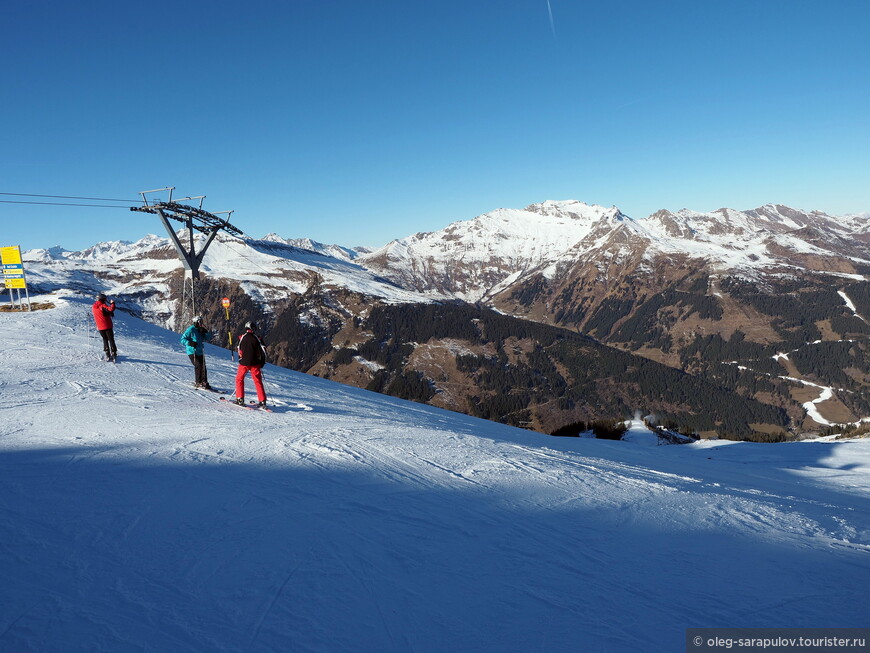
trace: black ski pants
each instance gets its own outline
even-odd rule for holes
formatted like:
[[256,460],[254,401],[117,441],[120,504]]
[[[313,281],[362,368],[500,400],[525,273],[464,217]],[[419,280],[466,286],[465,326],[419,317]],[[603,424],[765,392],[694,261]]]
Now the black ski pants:
[[114,338],[113,328],[108,329],[98,330],[102,338],[104,347],[104,351],[107,356],[113,356],[117,354],[117,350]]
[[208,385],[206,364],[204,355],[190,354],[188,355],[195,369],[195,383],[198,385]]

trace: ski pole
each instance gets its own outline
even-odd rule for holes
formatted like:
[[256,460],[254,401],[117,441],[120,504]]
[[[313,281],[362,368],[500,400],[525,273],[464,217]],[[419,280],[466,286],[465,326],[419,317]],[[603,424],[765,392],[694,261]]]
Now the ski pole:
[[275,383],[273,383],[263,378],[264,387],[267,391],[270,400],[276,405],[280,405],[284,406],[287,405],[286,402],[279,400],[275,399],[275,394],[274,390],[281,388]]

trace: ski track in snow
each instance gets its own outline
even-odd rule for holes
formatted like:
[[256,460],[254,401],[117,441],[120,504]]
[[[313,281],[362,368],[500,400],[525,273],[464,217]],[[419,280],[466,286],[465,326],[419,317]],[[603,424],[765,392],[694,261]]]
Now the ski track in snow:
[[[374,394],[267,365],[264,378],[276,412],[245,410],[221,402],[217,394],[192,389],[193,371],[174,334],[122,314],[117,321],[118,364],[104,363],[86,319],[89,301],[56,299],[57,309],[29,314],[0,313],[4,344],[0,439],[0,650],[327,651],[682,651],[686,627],[714,625],[739,627],[864,627],[870,606],[865,589],[870,577],[870,442],[806,442],[775,445],[714,442],[662,447],[540,435]],[[218,388],[231,389],[235,366],[226,350],[207,346],[208,379]]]

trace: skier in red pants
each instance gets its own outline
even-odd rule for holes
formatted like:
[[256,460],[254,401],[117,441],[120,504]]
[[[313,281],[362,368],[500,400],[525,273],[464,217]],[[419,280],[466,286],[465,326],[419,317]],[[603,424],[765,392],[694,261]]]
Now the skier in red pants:
[[244,387],[245,377],[250,371],[257,394],[259,407],[266,407],[266,396],[262,379],[262,368],[266,362],[264,346],[262,342],[255,333],[257,327],[256,323],[249,321],[245,326],[246,331],[240,336],[238,344],[239,364],[236,377],[235,404],[244,405]]

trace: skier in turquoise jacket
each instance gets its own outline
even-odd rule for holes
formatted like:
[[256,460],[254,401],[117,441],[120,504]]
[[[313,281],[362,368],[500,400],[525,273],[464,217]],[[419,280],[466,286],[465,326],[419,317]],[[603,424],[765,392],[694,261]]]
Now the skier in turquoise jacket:
[[204,344],[212,339],[212,335],[202,323],[202,319],[199,315],[193,318],[193,324],[188,327],[182,335],[180,341],[186,347],[186,351],[195,369],[195,387],[209,390],[213,390],[207,380],[207,372],[204,354]]

